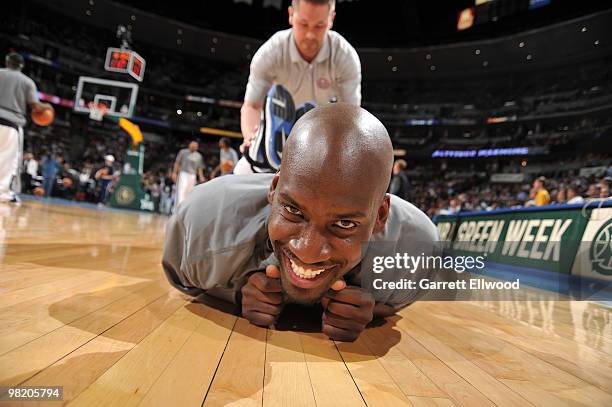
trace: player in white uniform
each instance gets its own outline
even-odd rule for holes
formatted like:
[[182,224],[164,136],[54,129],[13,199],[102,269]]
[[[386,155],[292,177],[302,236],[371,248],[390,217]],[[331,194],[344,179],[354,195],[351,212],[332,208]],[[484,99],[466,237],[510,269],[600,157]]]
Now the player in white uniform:
[[241,112],[241,129],[245,139],[240,151],[261,165],[253,165],[243,156],[233,172],[239,174],[276,170],[280,162],[282,145],[296,119],[311,107],[337,101],[348,103],[359,106],[361,101],[361,70],[360,61],[356,51],[340,34],[330,30],[335,16],[335,0],[294,0],[288,10],[291,28],[276,33],[258,49],[251,62],[249,79]]
[[[37,89],[34,81],[21,72],[25,65],[24,58],[20,54],[12,52],[5,56],[6,69],[0,69],[0,202],[9,201],[18,202],[18,197],[10,187],[14,179],[19,181],[18,173],[23,141],[23,128],[27,121],[27,110],[28,106],[34,111],[39,111],[49,108],[48,104],[40,102],[37,95]],[[20,188],[15,188],[18,193]]]

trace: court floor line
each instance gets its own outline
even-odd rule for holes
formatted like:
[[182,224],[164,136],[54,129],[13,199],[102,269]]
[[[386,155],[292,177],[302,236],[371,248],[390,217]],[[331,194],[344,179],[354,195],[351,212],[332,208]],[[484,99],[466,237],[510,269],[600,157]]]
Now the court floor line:
[[[409,360],[446,394],[446,396],[459,406],[470,407],[474,405],[483,406],[495,406],[495,403],[480,390],[456,372],[449,366],[437,355],[429,349],[426,345],[421,343],[408,334],[397,322],[402,316],[394,316],[390,320],[395,321],[402,334],[402,340],[396,344],[397,350],[401,353]],[[378,333],[377,337],[381,342],[389,340]]]
[[[341,358],[345,368],[350,376],[356,388],[359,389],[359,387],[352,373],[348,367],[346,361],[338,348],[338,343],[334,340],[334,345],[337,351]],[[359,393],[363,401],[364,405],[368,405],[361,391],[359,390]]]
[[215,377],[218,371],[226,351],[229,343],[232,338],[232,335],[234,335],[234,330],[238,321],[237,317],[233,325],[229,336],[228,337],[226,342],[222,353],[216,365],[215,369],[213,373],[213,376],[209,383],[204,396],[201,403],[201,406],[204,406],[204,404],[213,384],[214,380]]
[[[481,332],[485,330],[492,330],[496,337],[532,355],[537,358],[554,366],[595,386],[608,393],[612,393],[612,361],[606,356],[575,342],[556,341],[554,346],[549,339],[542,335],[532,337],[524,335],[518,338],[498,328],[495,320],[482,321],[482,316],[474,312],[470,313],[471,319],[467,319],[465,314],[459,313],[457,309],[443,311],[431,305],[434,316],[448,322],[450,324],[457,324],[461,322],[465,325]],[[442,317],[437,312],[445,313]],[[462,314],[462,318],[456,317]],[[581,349],[576,352],[576,348]]]
[[[161,288],[159,281],[153,281],[140,286],[134,284],[122,286],[118,285],[108,287],[109,291],[100,296],[96,294],[101,286],[96,286],[91,290],[83,294],[83,298],[77,299],[84,301],[84,310],[70,310],[65,315],[63,321],[48,313],[48,307],[44,304],[29,304],[26,309],[31,312],[46,312],[43,318],[36,318],[36,313],[32,317],[24,319],[26,323],[14,323],[7,333],[4,329],[0,329],[2,336],[0,340],[0,357],[4,355],[50,333],[90,315],[140,291],[143,291],[150,287],[157,286]],[[5,308],[1,314],[0,319],[6,320],[9,316],[14,319],[15,315],[7,316]],[[71,301],[75,296],[70,296],[62,299],[66,301]],[[62,300],[61,298],[54,297],[55,301]],[[99,303],[93,302],[95,298]],[[67,296],[72,293],[66,292]]]
[[42,370],[20,385],[31,386],[64,385],[64,402],[68,402],[76,397],[131,349],[136,346],[180,307],[184,305],[185,299],[169,294],[165,294],[86,343],[78,347],[71,352],[48,367]]
[[[586,404],[599,403],[612,403],[612,398],[609,394],[588,382],[516,347],[512,344],[504,341],[489,333],[474,334],[461,325],[454,325],[451,330],[448,324],[438,318],[433,314],[428,315],[427,324],[423,317],[413,313],[405,316],[411,325],[399,321],[398,325],[421,343],[426,343],[431,348],[453,362],[450,366],[455,369],[463,367],[453,359],[472,357],[476,366],[497,379],[523,378],[533,381],[555,396],[563,397],[567,400],[578,400]],[[462,370],[462,374],[472,375],[472,370]],[[499,349],[491,353],[492,347]],[[435,332],[432,326],[435,322]]]
[[[104,320],[100,320],[96,312],[91,313],[68,325],[64,325],[58,329],[44,335],[29,343],[0,356],[0,382],[4,385],[15,385],[28,379],[97,337],[103,332],[137,312],[165,294],[168,290],[162,291],[154,286],[145,288],[141,291],[151,291],[142,306],[135,300],[143,298],[135,293],[114,302],[103,308],[110,310],[118,308],[119,317],[113,320],[112,312],[105,318],[110,318],[110,323],[106,325]],[[90,327],[94,332],[81,329]],[[130,305],[136,309],[129,309]],[[97,330],[96,325],[101,325]],[[122,315],[125,310],[129,311]]]

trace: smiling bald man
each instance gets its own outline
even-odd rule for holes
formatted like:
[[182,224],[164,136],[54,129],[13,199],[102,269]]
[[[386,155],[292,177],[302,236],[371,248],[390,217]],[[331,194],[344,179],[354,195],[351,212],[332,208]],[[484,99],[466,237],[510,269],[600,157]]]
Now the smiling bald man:
[[241,305],[242,315],[254,324],[265,326],[274,324],[286,303],[313,304],[320,302],[323,306],[322,329],[332,340],[354,341],[372,318],[390,316],[419,297],[417,290],[374,289],[374,278],[389,282],[422,279],[432,272],[423,268],[412,270],[390,267],[377,274],[373,272],[373,258],[407,253],[415,256],[432,254],[438,239],[436,228],[425,214],[408,202],[385,192],[389,184],[393,162],[393,149],[388,133],[380,121],[363,109],[352,105],[337,103],[314,109],[296,123],[285,146],[282,168],[277,174],[222,177],[196,187],[169,222],[162,264],[170,283],[185,293],[197,295],[203,292]]

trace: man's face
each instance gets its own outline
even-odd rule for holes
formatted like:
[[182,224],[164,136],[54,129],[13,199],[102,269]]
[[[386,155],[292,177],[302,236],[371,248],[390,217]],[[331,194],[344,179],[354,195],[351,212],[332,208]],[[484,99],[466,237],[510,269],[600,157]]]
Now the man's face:
[[587,190],[587,191],[586,195],[589,197],[596,197],[597,193],[598,193],[597,186],[594,184],[590,184]]
[[194,142],[192,142],[191,144],[190,142],[188,149],[192,152],[196,151],[198,148],[198,143]]
[[289,6],[289,23],[293,28],[294,39],[297,47],[301,55],[306,61],[311,62],[317,55],[322,46],[327,32],[332,26],[335,12],[330,10],[329,4],[316,4],[301,0],[296,8]]
[[375,187],[364,185],[360,188],[356,187],[355,182],[345,182],[341,179],[329,180],[330,177],[306,177],[289,173],[275,176],[268,198],[272,206],[268,226],[269,236],[276,255],[280,263],[282,288],[288,301],[304,304],[312,304],[318,301],[334,282],[355,267],[362,260],[362,250],[373,234],[379,233],[383,230],[389,208],[389,198],[378,191]]

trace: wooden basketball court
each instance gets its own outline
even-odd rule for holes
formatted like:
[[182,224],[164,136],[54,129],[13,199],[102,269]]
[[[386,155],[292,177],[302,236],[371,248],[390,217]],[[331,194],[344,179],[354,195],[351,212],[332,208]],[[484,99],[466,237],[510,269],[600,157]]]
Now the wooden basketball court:
[[[64,404],[80,406],[198,406],[202,405],[327,406],[496,406],[612,406],[612,309],[588,302],[550,301],[543,292],[530,301],[480,302],[419,302],[384,323],[370,328],[354,343],[332,342],[316,330],[301,326],[299,316],[273,330],[255,327],[243,319],[180,294],[165,281],[160,263],[166,217],[146,214],[96,210],[26,201],[20,207],[0,204],[0,386],[64,386]],[[57,404],[43,401],[44,407]]]

